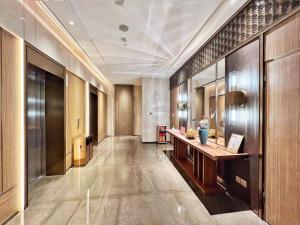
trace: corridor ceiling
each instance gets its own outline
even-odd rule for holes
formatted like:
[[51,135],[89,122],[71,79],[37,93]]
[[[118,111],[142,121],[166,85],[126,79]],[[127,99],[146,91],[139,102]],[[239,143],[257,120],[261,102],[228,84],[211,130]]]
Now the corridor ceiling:
[[248,0],[43,0],[45,5],[65,28],[96,65],[113,84],[135,84],[142,77],[168,78],[237,11],[241,7],[245,4]]

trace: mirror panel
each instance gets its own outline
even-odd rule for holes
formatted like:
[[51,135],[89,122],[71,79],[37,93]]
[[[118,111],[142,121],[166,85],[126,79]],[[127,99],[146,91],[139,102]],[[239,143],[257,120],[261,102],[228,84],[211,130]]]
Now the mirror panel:
[[195,125],[198,122],[203,118],[208,118],[210,122],[209,136],[208,140],[223,146],[225,146],[225,59],[222,60],[196,75],[192,78],[191,91],[191,111],[190,116],[192,117],[190,127],[194,129],[197,129]]

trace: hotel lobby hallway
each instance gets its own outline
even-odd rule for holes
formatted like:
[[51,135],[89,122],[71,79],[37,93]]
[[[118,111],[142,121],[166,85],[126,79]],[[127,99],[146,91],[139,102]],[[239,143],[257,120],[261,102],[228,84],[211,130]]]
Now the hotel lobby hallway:
[[248,210],[239,212],[211,215],[178,172],[163,151],[165,145],[159,146],[155,144],[142,144],[139,137],[109,137],[95,147],[94,156],[87,166],[80,168],[71,168],[65,176],[44,177],[38,180],[30,186],[29,206],[24,213],[18,215],[10,221],[7,225],[63,225],[67,224],[74,225],[153,225],[182,225],[186,224],[205,225],[217,224],[236,225],[250,225],[265,224],[253,212]]

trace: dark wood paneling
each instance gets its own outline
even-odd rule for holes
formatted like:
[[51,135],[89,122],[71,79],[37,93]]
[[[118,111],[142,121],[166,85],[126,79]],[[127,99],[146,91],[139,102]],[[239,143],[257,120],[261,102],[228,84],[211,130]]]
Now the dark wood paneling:
[[131,85],[115,85],[115,129],[116,135],[133,135],[133,86]]
[[64,111],[65,113],[64,104],[64,80],[60,78],[49,73],[46,73],[45,90],[45,103],[46,119],[45,117],[46,125],[46,175],[61,175],[65,174],[65,150],[64,117]]
[[[249,153],[250,155],[249,159],[243,160],[225,162],[224,177],[229,192],[246,201],[250,204],[252,209],[258,213],[261,203],[259,192],[259,140],[259,126],[260,122],[259,115],[260,110],[259,105],[259,81],[260,77],[259,70],[260,61],[259,48],[259,40],[256,40],[243,47],[227,57],[226,58],[226,93],[233,89],[246,91],[247,97],[247,103],[243,106],[238,106],[236,105],[230,106],[226,104],[226,136],[226,147],[233,132],[234,133],[244,135],[244,141],[239,152]],[[238,176],[247,181],[247,188],[245,188],[235,181],[235,176]]]

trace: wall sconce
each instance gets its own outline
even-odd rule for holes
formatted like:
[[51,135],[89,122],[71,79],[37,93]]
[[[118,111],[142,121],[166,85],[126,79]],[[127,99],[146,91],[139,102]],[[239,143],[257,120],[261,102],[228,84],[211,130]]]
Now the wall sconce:
[[236,105],[240,106],[244,105],[247,101],[247,96],[245,91],[231,91],[227,93],[226,93],[225,97],[226,105]]
[[183,111],[187,109],[187,102],[183,101],[178,101],[177,104],[177,109],[181,111]]

